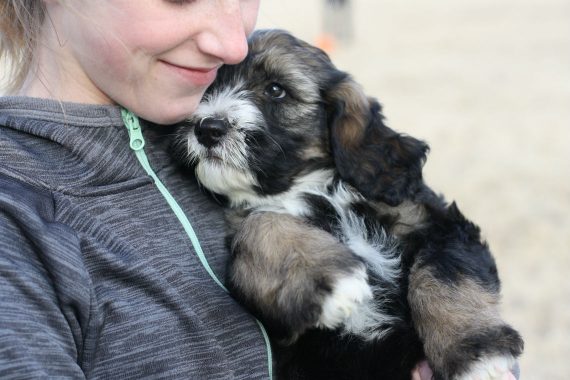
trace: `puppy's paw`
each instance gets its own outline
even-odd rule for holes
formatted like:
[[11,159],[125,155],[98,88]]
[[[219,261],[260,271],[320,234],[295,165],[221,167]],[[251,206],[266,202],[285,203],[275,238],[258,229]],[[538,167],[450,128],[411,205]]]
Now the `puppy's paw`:
[[325,298],[322,307],[322,313],[317,323],[317,327],[333,329],[340,326],[363,307],[366,303],[372,299],[373,295],[372,291],[368,283],[368,277],[364,268],[360,268],[351,274],[339,278],[333,286],[332,293]]
[[511,356],[496,356],[492,357],[487,357],[473,363],[466,372],[454,378],[454,380],[505,380],[509,379],[509,374],[515,363],[515,359]]

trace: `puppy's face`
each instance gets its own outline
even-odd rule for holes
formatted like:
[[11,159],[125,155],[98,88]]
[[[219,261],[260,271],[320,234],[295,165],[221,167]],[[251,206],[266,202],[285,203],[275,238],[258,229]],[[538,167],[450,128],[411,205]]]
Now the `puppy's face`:
[[194,165],[200,182],[211,191],[233,198],[276,194],[288,190],[296,178],[310,167],[331,166],[332,162],[329,152],[326,111],[322,96],[327,81],[332,76],[343,76],[332,65],[325,53],[283,32],[273,31],[262,31],[254,34],[250,40],[250,51],[245,61],[238,65],[222,67],[216,81],[209,90],[193,116],[182,129],[181,139],[190,162]]
[[360,87],[345,73],[336,69],[324,52],[282,31],[256,31],[250,38],[248,56],[241,64],[222,67],[215,83],[209,88],[193,117],[182,126],[177,141],[177,149],[195,169],[199,181],[212,192],[227,196],[234,205],[287,191],[304,175],[321,168],[334,168],[339,175],[368,198],[396,205],[415,191],[421,179],[421,167],[428,147],[418,140],[396,133],[384,125],[379,103],[365,95]]

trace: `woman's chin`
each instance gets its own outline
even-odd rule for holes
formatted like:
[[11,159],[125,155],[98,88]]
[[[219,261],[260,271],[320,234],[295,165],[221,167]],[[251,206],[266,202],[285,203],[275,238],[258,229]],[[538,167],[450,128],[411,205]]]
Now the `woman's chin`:
[[143,107],[136,107],[140,109],[131,109],[135,114],[144,119],[160,125],[170,125],[178,123],[190,118],[192,114],[197,108],[201,98],[197,96],[196,99],[179,99],[150,102],[150,105]]

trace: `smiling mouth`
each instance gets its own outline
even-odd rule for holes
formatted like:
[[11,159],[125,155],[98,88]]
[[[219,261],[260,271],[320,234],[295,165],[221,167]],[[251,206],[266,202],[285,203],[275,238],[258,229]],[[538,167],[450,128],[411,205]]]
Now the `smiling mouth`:
[[166,61],[160,60],[159,62],[161,63],[172,72],[186,80],[196,85],[203,86],[208,86],[215,80],[218,70],[220,66],[208,67],[190,67],[182,66]]
[[199,68],[201,67],[190,67],[179,65],[166,61],[160,61],[162,62],[173,67],[189,71],[199,72],[206,73],[218,70],[219,66],[209,67]]

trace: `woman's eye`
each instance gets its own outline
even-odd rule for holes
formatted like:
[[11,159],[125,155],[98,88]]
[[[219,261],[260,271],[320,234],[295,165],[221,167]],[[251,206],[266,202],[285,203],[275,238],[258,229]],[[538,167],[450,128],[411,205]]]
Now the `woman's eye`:
[[275,99],[280,99],[284,98],[287,94],[287,92],[280,85],[276,83],[271,83],[273,84],[268,85],[265,90],[265,94]]

